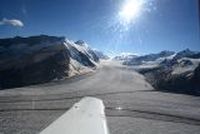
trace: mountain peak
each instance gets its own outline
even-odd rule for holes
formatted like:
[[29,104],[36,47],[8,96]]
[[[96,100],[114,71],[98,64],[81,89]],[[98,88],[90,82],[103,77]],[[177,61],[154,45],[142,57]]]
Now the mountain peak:
[[158,54],[162,57],[169,56],[175,54],[175,52],[173,51],[163,50],[165,51],[162,51]]
[[176,58],[177,59],[185,57],[189,57],[199,54],[198,52],[192,51],[188,48],[184,50],[177,53]]

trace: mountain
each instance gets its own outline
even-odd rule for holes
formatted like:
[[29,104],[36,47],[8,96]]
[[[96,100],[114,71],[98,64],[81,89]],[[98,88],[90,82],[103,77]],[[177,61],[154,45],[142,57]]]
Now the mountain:
[[183,93],[195,95],[200,95],[200,86],[199,82],[200,78],[200,71],[199,73],[200,67],[200,61],[199,52],[195,52],[188,49],[176,53],[169,51],[163,51],[157,54],[151,54],[137,57],[123,62],[124,65],[130,66],[137,71],[145,76],[148,81],[157,89],[163,91],[181,93]]
[[102,52],[95,49],[93,51],[100,59],[104,59],[105,60],[109,59],[109,56],[106,55]]
[[150,54],[142,56],[134,57],[133,58],[128,60],[129,61],[124,61],[124,63],[122,64],[127,65],[140,65],[138,64],[142,65],[142,64],[147,62],[159,60],[161,58],[166,58],[175,54],[175,52],[171,51],[162,51],[162,52],[155,54]]
[[199,65],[194,71],[194,72],[193,76],[191,80],[191,85],[192,83],[195,87],[195,88],[199,90],[200,84],[200,63]]
[[92,59],[96,62],[99,62],[100,59],[109,59],[109,57],[102,52],[95,49],[90,49],[92,48],[88,47],[89,45],[83,41],[81,40],[79,40],[74,43],[78,45],[77,49],[83,52],[88,56],[90,56],[88,57]]
[[129,61],[139,56],[135,55],[137,54],[127,53],[123,53],[118,56],[116,56],[112,59],[114,60],[121,61],[123,62],[124,61]]
[[190,49],[186,49],[182,51],[181,51],[176,54],[175,59],[178,59],[186,57],[187,58],[193,58],[197,59],[200,58],[200,52],[191,51]]
[[47,82],[58,79],[62,79],[91,71],[95,68],[99,61],[99,57],[95,53],[85,42],[75,42],[65,39],[65,37],[58,37],[43,35],[38,36],[34,36],[25,38],[23,37],[19,37],[3,39],[0,39],[0,89],[8,88],[17,87]]
[[74,45],[76,49],[82,52],[83,53],[89,58],[96,62],[99,62],[99,58],[95,53],[93,50],[93,49],[90,48],[88,44],[81,40],[75,42],[76,45]]

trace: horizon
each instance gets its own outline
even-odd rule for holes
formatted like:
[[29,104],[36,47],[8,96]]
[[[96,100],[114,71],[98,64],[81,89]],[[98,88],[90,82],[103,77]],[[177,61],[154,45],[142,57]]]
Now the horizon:
[[[93,48],[101,51],[110,56],[114,55],[118,55],[125,52],[128,53],[136,53],[140,55],[144,54],[155,53],[165,50],[168,50],[177,52],[188,48],[193,51],[200,51],[200,40],[198,6],[198,0],[183,0],[182,2],[171,0],[164,1],[152,0],[122,0],[124,1],[116,0],[106,0],[98,1],[92,0],[88,1],[78,0],[62,0],[56,1],[50,0],[46,1],[32,0],[27,1],[21,0],[16,1],[6,0],[2,0],[0,7],[0,38],[6,38],[18,36],[27,37],[37,35],[63,36],[70,40],[76,41],[79,40],[83,40],[89,44]],[[132,7],[127,7],[127,1],[132,3],[128,3]],[[131,10],[133,14],[129,14]]]
[[[92,48],[90,44],[87,43],[87,41],[83,40],[80,41],[84,41],[91,49],[96,50],[102,52],[111,58],[113,58],[117,56],[130,55],[142,56],[152,54],[157,54],[164,51],[169,51],[177,53],[185,50],[189,50],[195,52],[200,52],[200,50],[193,50],[189,48],[187,48],[180,50],[176,51],[172,50],[163,50],[155,52],[146,53],[142,53],[128,52],[124,52],[126,51],[119,53],[117,53],[110,55],[106,53],[105,53],[102,51],[98,49],[94,48]],[[42,36],[46,36],[53,37],[62,38],[64,37],[66,41],[67,40],[71,41],[75,43],[76,42],[80,40],[72,40],[64,36],[58,36],[50,35],[41,34],[39,35],[23,36],[16,36],[12,37],[0,38],[0,40],[3,39],[13,39],[18,37],[22,38],[37,37]]]

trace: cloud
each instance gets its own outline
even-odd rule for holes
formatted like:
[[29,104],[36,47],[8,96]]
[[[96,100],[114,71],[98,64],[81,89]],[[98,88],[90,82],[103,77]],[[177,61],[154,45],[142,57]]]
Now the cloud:
[[22,21],[17,19],[8,19],[4,18],[1,22],[0,20],[0,25],[10,25],[16,27],[23,27],[24,25]]

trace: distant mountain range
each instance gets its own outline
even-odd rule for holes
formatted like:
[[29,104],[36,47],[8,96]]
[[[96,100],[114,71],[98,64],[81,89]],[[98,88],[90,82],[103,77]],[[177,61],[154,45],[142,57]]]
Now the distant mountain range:
[[62,79],[76,75],[82,74],[88,72],[93,71],[101,58],[107,58],[107,56],[100,52],[96,50],[91,49],[84,41],[79,41],[75,42],[68,40],[64,37],[58,37],[43,35],[38,36],[34,36],[25,38],[21,37],[10,38],[6,39],[0,39],[0,89],[16,87],[24,86],[34,84],[42,83],[54,80]]
[[132,59],[136,59],[134,58],[138,57],[138,55],[130,53],[123,53],[119,55],[114,57],[113,59],[119,61],[123,62],[124,61],[130,61]]
[[[25,38],[23,37],[17,37],[4,39],[0,39],[0,89],[18,87],[47,82],[55,80],[59,80],[78,75],[94,71],[98,65],[100,59],[108,59],[109,57],[97,50],[90,48],[88,44],[81,40],[75,42],[69,40],[64,37],[59,37],[43,35],[35,36]],[[163,51],[159,53],[143,55],[141,56],[133,54],[122,54],[113,58],[113,60],[119,61],[124,65],[134,69],[145,76],[148,81],[157,89],[162,91],[166,91],[191,94],[196,95],[200,95],[200,52],[192,51],[187,49],[176,53],[172,51]]]
[[112,59],[117,60],[121,60],[123,65],[126,65],[131,67],[137,71],[145,76],[146,76],[146,78],[155,88],[159,90],[172,92],[183,93],[191,94],[196,95],[200,95],[200,52],[192,51],[188,49],[184,50],[176,53],[172,51],[163,51],[159,53],[133,57],[127,55],[126,57],[122,56],[120,57],[118,56]]

